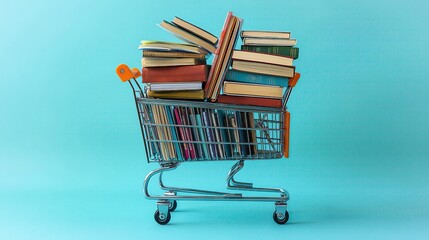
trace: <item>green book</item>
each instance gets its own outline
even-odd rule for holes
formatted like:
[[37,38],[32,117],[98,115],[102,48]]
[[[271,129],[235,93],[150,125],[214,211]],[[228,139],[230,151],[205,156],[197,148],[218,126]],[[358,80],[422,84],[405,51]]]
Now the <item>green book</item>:
[[285,56],[290,57],[294,59],[297,59],[299,54],[299,48],[295,47],[281,46],[261,46],[241,45],[241,50],[256,52],[269,54],[273,54]]

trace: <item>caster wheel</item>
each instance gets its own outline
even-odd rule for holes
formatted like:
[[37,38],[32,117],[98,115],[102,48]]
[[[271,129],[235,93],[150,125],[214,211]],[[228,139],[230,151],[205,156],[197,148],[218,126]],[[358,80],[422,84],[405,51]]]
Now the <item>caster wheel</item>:
[[279,224],[284,224],[288,221],[289,217],[289,214],[287,210],[285,213],[285,215],[283,219],[279,219],[278,216],[274,210],[273,217],[274,221]]
[[173,212],[177,207],[177,201],[176,200],[172,200],[174,201],[170,202],[169,209],[170,212]]
[[155,221],[159,224],[164,225],[168,223],[169,223],[170,219],[171,219],[171,215],[169,211],[166,216],[164,214],[160,214],[158,209],[157,211],[156,209],[154,216]]

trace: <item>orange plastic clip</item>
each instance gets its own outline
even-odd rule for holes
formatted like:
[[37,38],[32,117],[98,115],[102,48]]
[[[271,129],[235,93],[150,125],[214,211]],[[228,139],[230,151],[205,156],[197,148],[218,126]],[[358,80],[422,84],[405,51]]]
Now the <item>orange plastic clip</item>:
[[295,87],[295,86],[298,81],[300,77],[300,73],[295,73],[295,74],[289,81],[288,86],[291,87]]
[[117,74],[122,82],[124,82],[128,81],[133,78],[137,78],[141,76],[139,69],[135,68],[131,69],[125,64],[121,64],[117,66],[116,71]]
[[289,157],[289,146],[290,128],[290,113],[286,111],[284,114],[284,157],[287,158]]

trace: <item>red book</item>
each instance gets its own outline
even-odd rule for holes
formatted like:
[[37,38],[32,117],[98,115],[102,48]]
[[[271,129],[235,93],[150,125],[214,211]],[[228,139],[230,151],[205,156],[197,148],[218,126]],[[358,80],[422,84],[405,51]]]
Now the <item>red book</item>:
[[282,106],[282,100],[280,99],[263,98],[257,97],[232,96],[227,95],[219,95],[217,101],[219,103],[233,104],[244,105],[258,106],[265,107],[281,108]]
[[194,65],[190,66],[182,66],[164,67],[142,68],[142,73],[143,83],[152,83],[159,82],[157,83],[168,82],[204,82],[207,80],[208,70],[208,65]]

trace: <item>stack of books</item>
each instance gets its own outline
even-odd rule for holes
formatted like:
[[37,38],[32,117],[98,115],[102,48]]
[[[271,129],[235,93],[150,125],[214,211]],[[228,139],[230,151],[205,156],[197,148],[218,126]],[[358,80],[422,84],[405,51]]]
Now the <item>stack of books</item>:
[[204,100],[204,94],[203,85],[207,80],[209,67],[206,63],[206,59],[211,53],[215,52],[218,39],[214,36],[206,31],[176,16],[172,22],[164,21],[159,25],[184,40],[188,43],[186,44],[174,43],[170,42],[142,41],[139,48],[143,52],[142,63],[142,73],[143,83],[147,84],[149,88],[147,96],[157,98],[182,99]]
[[299,49],[295,47],[296,43],[296,39],[290,39],[290,32],[254,31],[242,31],[241,35],[243,42],[240,50],[234,50],[232,57],[232,68],[227,72],[223,86],[223,95],[219,95],[218,102],[269,107],[282,107],[283,89],[288,86],[288,80],[295,75],[295,68],[293,65],[293,61],[298,58]]

